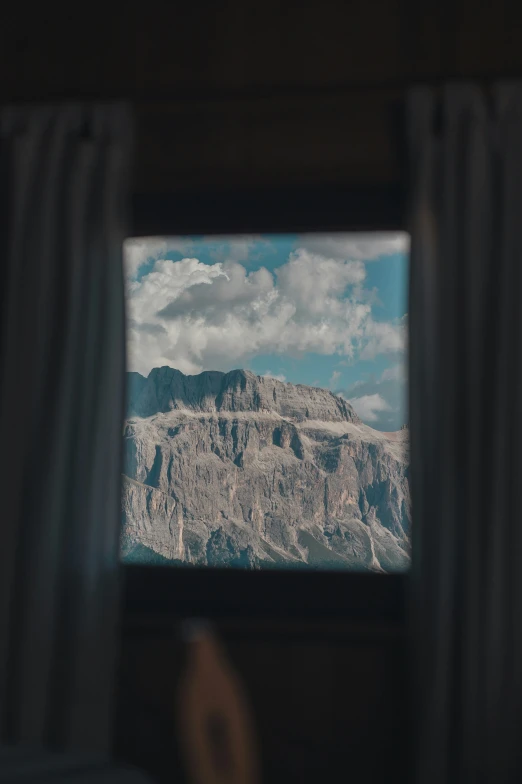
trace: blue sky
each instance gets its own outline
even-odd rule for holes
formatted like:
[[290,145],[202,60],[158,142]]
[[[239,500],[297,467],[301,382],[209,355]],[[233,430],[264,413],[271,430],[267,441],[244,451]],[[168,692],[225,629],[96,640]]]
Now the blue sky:
[[154,367],[166,364],[192,374],[211,369],[247,368],[260,375],[274,375],[284,381],[326,387],[350,400],[365,423],[380,430],[395,430],[407,421],[405,398],[405,350],[407,306],[407,237],[403,234],[312,234],[304,235],[271,235],[240,237],[193,237],[132,239],[124,246],[127,290],[129,368],[145,375]]

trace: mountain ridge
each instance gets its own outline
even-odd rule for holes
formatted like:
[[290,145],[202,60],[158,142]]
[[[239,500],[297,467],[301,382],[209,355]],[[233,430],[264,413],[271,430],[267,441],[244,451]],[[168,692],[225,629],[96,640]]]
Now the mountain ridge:
[[122,555],[130,560],[143,549],[176,563],[254,568],[283,566],[390,571],[406,569],[409,563],[411,518],[408,473],[408,430],[382,433],[364,425],[348,403],[328,390],[291,384],[242,370],[228,372],[210,371],[189,377],[171,367],[156,368],[146,377],[129,373],[129,413],[125,428],[125,475],[122,502]]
[[128,415],[147,417],[157,413],[184,408],[200,411],[243,411],[274,412],[300,420],[322,418],[326,421],[348,421],[357,423],[361,421],[349,403],[329,390],[317,387],[283,382],[270,376],[259,376],[248,370],[236,369],[228,372],[206,371],[196,375],[188,375],[168,366],[152,369],[147,378],[135,372],[129,375]]

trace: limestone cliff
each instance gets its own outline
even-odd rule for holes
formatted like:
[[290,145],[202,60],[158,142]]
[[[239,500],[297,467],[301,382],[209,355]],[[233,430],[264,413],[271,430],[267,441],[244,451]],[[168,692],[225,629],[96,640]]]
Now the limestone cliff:
[[166,558],[174,562],[214,566],[340,568],[393,571],[406,568],[409,563],[411,517],[408,478],[408,430],[384,434],[363,424],[346,401],[324,389],[284,383],[241,370],[187,376],[169,367],[154,369],[147,378],[129,373],[129,415],[125,429],[125,473],[122,504],[122,546],[124,559],[135,560],[147,553],[150,560]]

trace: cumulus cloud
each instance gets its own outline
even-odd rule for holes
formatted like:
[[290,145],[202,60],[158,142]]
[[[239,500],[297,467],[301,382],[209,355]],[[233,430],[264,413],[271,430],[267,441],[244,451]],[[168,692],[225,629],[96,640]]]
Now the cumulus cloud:
[[364,395],[360,397],[351,398],[349,401],[356,412],[364,422],[375,423],[378,419],[378,414],[382,412],[390,411],[391,407],[387,401],[378,393],[368,395]]
[[273,273],[262,267],[251,272],[233,259],[206,265],[193,256],[174,261],[164,259],[165,249],[156,244],[151,250],[136,242],[131,251],[131,266],[137,271],[145,258],[148,266],[138,275],[130,276],[127,283],[129,324],[128,349],[130,368],[146,375],[154,366],[171,365],[186,373],[197,373],[205,369],[228,369],[232,366],[239,366],[255,355],[268,353],[296,356],[309,352],[351,358],[400,351],[404,340],[404,325],[373,321],[370,304],[364,290],[365,267],[362,261],[331,258],[300,248],[290,254],[288,261]]
[[[221,236],[209,235],[201,238],[187,237],[158,237],[128,238],[124,244],[124,267],[126,277],[133,280],[143,265],[164,257],[170,252],[176,251],[185,256],[197,256],[197,248],[207,248],[210,256],[218,262],[238,262],[247,263],[264,255],[274,252],[273,244],[267,238],[260,235],[247,235]],[[397,253],[407,253],[409,249],[409,236],[403,232],[376,232],[369,234],[352,233],[348,234],[305,234],[298,238],[299,253],[308,253],[312,257],[320,257],[334,261],[357,261],[366,262]]]
[[312,253],[318,254],[336,260],[351,260],[370,261],[398,253],[407,253],[409,249],[409,235],[404,232],[376,232],[369,234],[354,233],[346,234],[307,234],[299,237],[299,246]]
[[246,262],[259,258],[264,255],[274,252],[273,244],[261,235],[234,235],[233,237],[221,236],[213,236],[209,235],[203,240],[208,244],[213,246],[209,254],[217,261]]
[[157,259],[166,254],[167,250],[167,242],[162,238],[131,238],[124,241],[124,270],[126,278],[132,279],[138,272],[140,268],[150,259]]
[[[221,268],[220,273],[211,278],[207,277],[185,289],[173,300],[169,304],[159,311],[158,315],[166,319],[174,319],[184,315],[205,317],[207,322],[222,323],[227,317],[229,312],[227,306],[235,307],[248,306],[270,295],[274,288],[273,276],[264,267],[248,274],[244,267],[236,262]],[[218,266],[214,265],[208,269],[213,269]]]
[[291,295],[294,301],[309,312],[322,312],[329,307],[333,307],[335,311],[339,312],[343,305],[340,295],[351,285],[362,284],[365,278],[365,270],[363,262],[338,260],[311,253],[305,249],[298,249],[291,254],[288,262],[277,270],[277,279],[279,287],[282,291]]
[[379,379],[378,383],[382,383],[388,381],[398,381],[405,382],[406,378],[406,369],[404,364],[397,364],[397,365],[387,368],[383,371]]
[[406,325],[402,319],[397,322],[376,322],[369,319],[365,326],[365,335],[366,341],[361,353],[361,358],[366,360],[375,358],[379,354],[395,353],[404,351],[407,337],[407,330]]
[[[405,362],[399,362],[394,365],[383,370],[379,377],[372,376],[357,380],[346,389],[339,390],[338,394],[353,404],[364,422],[379,430],[388,431],[395,431],[408,421],[406,401],[406,390],[407,370]],[[386,405],[382,406],[382,400]]]
[[339,381],[341,377],[341,372],[337,370],[334,370],[331,376],[329,381],[329,385],[331,389],[335,389],[338,385]]
[[278,380],[282,382],[286,382],[286,376],[283,374],[273,374],[270,370],[266,370],[263,376],[267,378],[272,378]]
[[262,253],[266,255],[274,250],[272,244],[266,239],[256,235],[237,235],[233,237],[208,235],[202,238],[186,237],[157,237],[129,238],[124,243],[124,267],[125,277],[130,280],[134,280],[145,264],[164,258],[169,253],[176,252],[186,256],[196,256],[199,249],[206,249],[211,257],[218,262],[247,262],[257,257]]

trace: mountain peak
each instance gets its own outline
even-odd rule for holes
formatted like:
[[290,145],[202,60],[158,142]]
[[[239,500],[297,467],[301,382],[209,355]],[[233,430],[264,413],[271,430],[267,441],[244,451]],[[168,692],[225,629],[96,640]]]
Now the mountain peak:
[[129,374],[129,416],[146,417],[176,409],[187,409],[203,412],[266,412],[297,420],[344,421],[360,423],[359,419],[348,402],[325,389],[315,387],[285,383],[271,377],[254,375],[250,370],[236,369],[226,373],[219,371],[204,371],[197,375],[186,375],[174,368],[165,366],[151,370],[147,379],[136,373]]

